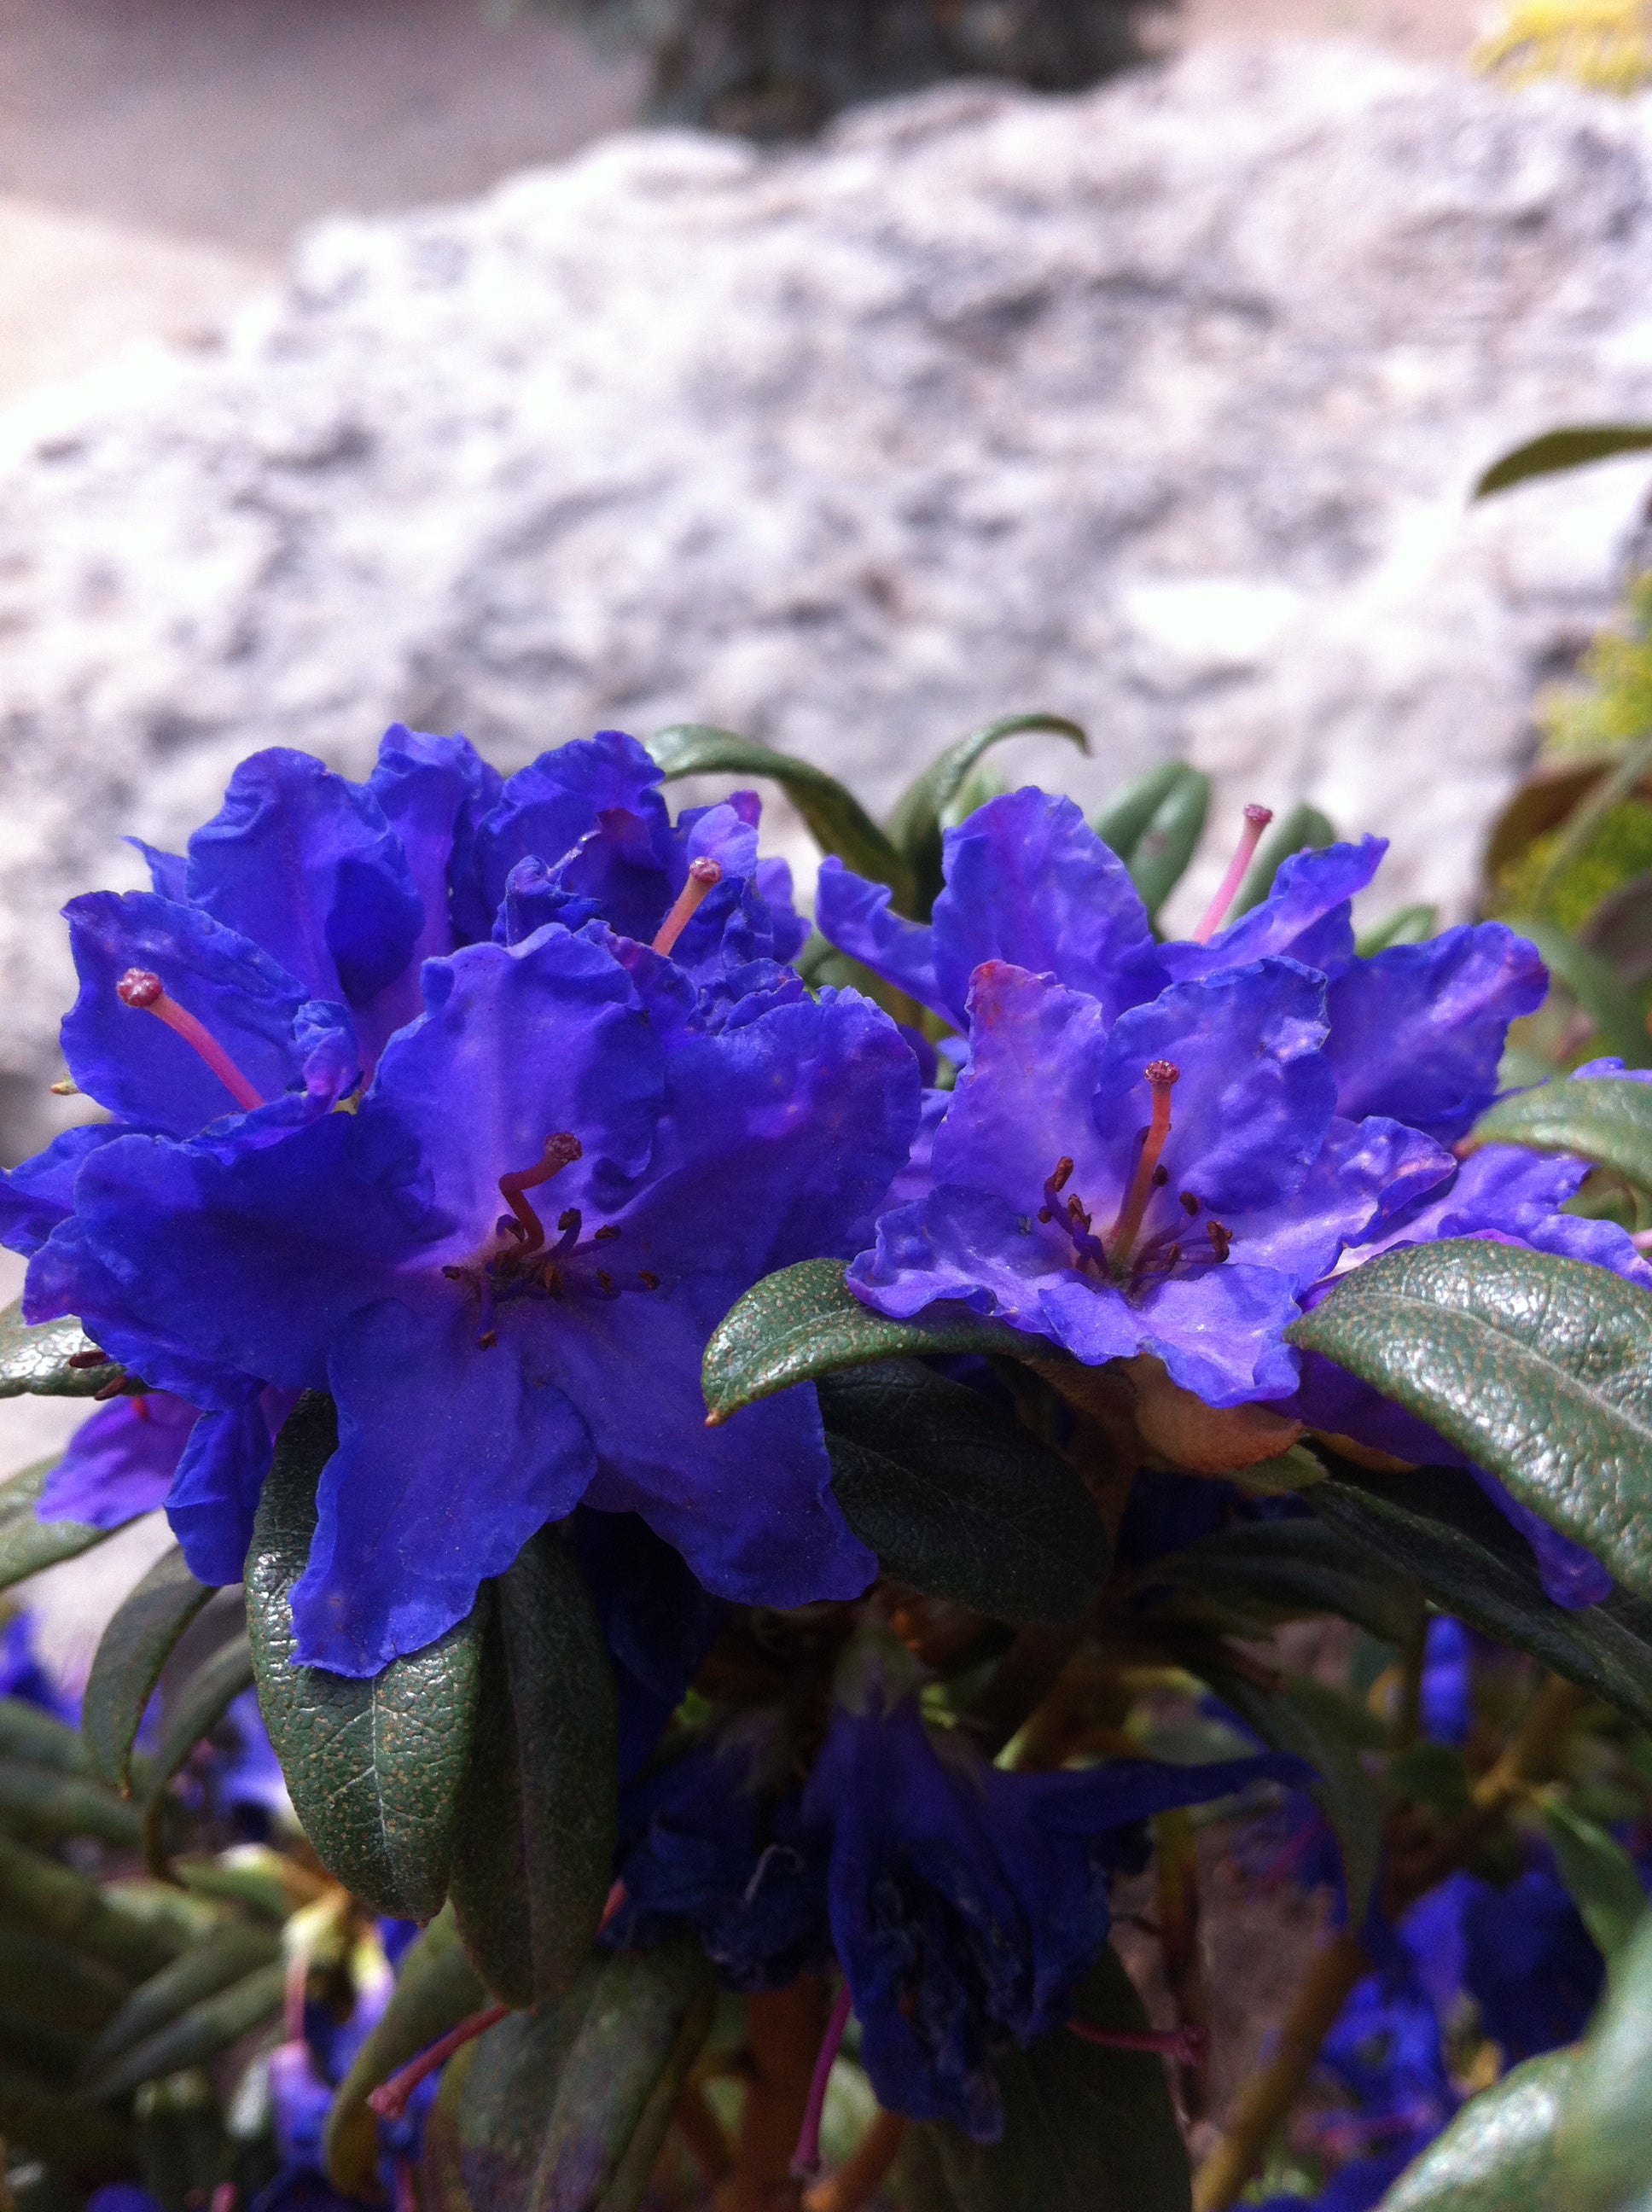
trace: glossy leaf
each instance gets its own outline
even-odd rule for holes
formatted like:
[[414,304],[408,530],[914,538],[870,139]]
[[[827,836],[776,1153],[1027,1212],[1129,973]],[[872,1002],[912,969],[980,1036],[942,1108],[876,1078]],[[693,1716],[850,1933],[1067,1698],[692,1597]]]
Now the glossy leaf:
[[62,1943],[136,1981],[161,1970],[178,1946],[169,1934],[77,1871],[44,1856],[21,1844],[0,1837],[0,1920]]
[[[1002,2141],[980,2145],[948,2124],[926,2123],[914,2129],[917,2166],[929,2167],[930,2203],[955,2212],[1187,2212],[1192,2196],[1187,2160],[1163,2060],[1154,2054],[1119,2051],[1091,2044],[1063,2027],[1023,2051],[1012,2051],[994,2064],[1005,2107]],[[1104,1950],[1077,1995],[1074,2016],[1096,2027],[1140,2034],[1148,2029],[1147,2014],[1121,1963],[1110,1948]]]
[[278,1960],[256,1970],[189,2009],[87,2075],[82,2094],[100,2101],[122,2096],[145,2081],[210,2062],[246,2035],[280,2013],[284,1992],[286,1967]]
[[145,1780],[151,1800],[183,1766],[194,1748],[220,1723],[234,1700],[253,1685],[256,1678],[250,1640],[239,1636],[217,1651],[168,1699],[158,1746]]
[[135,2151],[131,2130],[124,2119],[49,2087],[15,2065],[0,2064],[0,2136],[9,2149],[24,2151],[85,2186],[130,2175]]
[[1278,872],[1285,861],[1304,849],[1326,848],[1337,842],[1337,833],[1328,817],[1314,805],[1303,801],[1272,826],[1264,836],[1229,912],[1230,921],[1251,910],[1268,896]]
[[1420,1589],[1410,1577],[1383,1568],[1368,1553],[1315,1520],[1291,1519],[1235,1523],[1181,1553],[1153,1561],[1141,1578],[1149,1586],[1166,1582],[1220,1599],[1233,1598],[1260,1606],[1278,1620],[1328,1612],[1353,1621],[1382,1642],[1399,1644],[1412,1632],[1423,1601]]
[[26,1395],[93,1399],[124,1371],[112,1361],[88,1366],[71,1366],[70,1359],[97,1349],[72,1316],[34,1326],[24,1322],[19,1302],[0,1310],[0,1399]]
[[1641,1188],[1652,1191],[1652,1084],[1602,1076],[1582,1080],[1558,1080],[1499,1100],[1476,1126],[1473,1135],[1476,1144],[1515,1144],[1541,1152],[1570,1153],[1614,1171]]
[[296,1664],[289,1595],[307,1562],[316,1522],[316,1484],[336,1444],[336,1417],[331,1400],[308,1393],[285,1424],[261,1495],[246,1574],[248,1621],[261,1708],[299,1819],[330,1873],[376,1910],[397,1917],[426,1920],[438,1911],[446,1893],[459,1803],[471,1744],[480,1674],[481,1607],[439,1640],[363,1680]]
[[1652,448],[1652,425],[1632,423],[1572,425],[1548,431],[1510,450],[1488,468],[1476,483],[1472,497],[1482,499],[1532,478],[1570,470],[1610,458]]
[[130,1790],[132,1753],[140,1725],[167,1662],[187,1628],[210,1601],[214,1592],[191,1574],[180,1547],[173,1547],[149,1571],[110,1620],[94,1655],[82,1706],[82,1728],[94,1772],[123,1793]]
[[104,1542],[112,1532],[73,1521],[40,1522],[36,1510],[46,1481],[58,1462],[55,1458],[37,1463],[0,1485],[0,1590],[65,1560],[73,1559]]
[[1551,1796],[1543,1802],[1543,1817],[1558,1869],[1602,1956],[1612,1965],[1625,1952],[1645,1910],[1646,1899],[1634,1863],[1627,1850],[1601,1826],[1559,1798]]
[[1286,1331],[1289,1341],[1325,1354],[1421,1418],[1474,1462],[1497,1474],[1521,1502],[1596,1555],[1631,1592],[1652,1594],[1652,1295],[1600,1267],[1479,1239],[1458,1239],[1391,1252],[1346,1274],[1320,1306]]
[[436,2212],[632,2212],[641,2196],[684,2077],[708,2032],[715,2001],[714,1978],[697,1943],[687,1936],[638,1954],[592,1955],[563,1999],[506,2019],[451,2065],[427,2135],[422,2181]]
[[1634,994],[1619,981],[1607,959],[1551,923],[1527,916],[1509,916],[1509,926],[1534,945],[1550,970],[1594,1022],[1599,1052],[1620,1057],[1630,1068],[1644,1066],[1652,1057],[1652,1047]]
[[1472,2099],[1455,2120],[1406,2170],[1382,2199],[1380,2212],[1538,2212],[1547,2203],[1556,2162],[1556,2138],[1560,2116],[1576,2079],[1581,2055],[1570,2048],[1531,2059]]
[[720,1323],[707,1346],[702,1370],[703,1393],[714,1419],[721,1422],[763,1396],[836,1370],[893,1358],[992,1352],[1024,1358],[1054,1354],[1048,1341],[982,1318],[959,1306],[937,1305],[922,1323],[892,1321],[861,1304],[846,1285],[844,1262],[824,1259],[803,1261],[765,1278],[743,1297]]
[[88,2075],[95,2075],[127,2051],[163,2031],[191,2009],[279,1959],[281,1946],[275,1930],[238,1921],[229,1922],[177,1957],[131,1992],[104,2025],[88,2057]]
[[1308,1760],[1321,1778],[1310,1789],[1337,1838],[1343,1861],[1350,1920],[1356,1927],[1364,1917],[1376,1875],[1381,1849],[1382,1801],[1376,1784],[1361,1763],[1361,1749],[1370,1748],[1370,1715],[1311,1678],[1297,1678],[1281,1695],[1264,1690],[1218,1667],[1200,1668],[1213,1691],[1272,1749],[1291,1753]]
[[1129,864],[1129,871],[1149,915],[1155,917],[1183,876],[1196,850],[1207,818],[1212,787],[1208,775],[1184,766],[1135,845]]
[[443,1909],[404,1954],[386,2008],[362,2043],[335,2097],[328,2118],[324,2146],[327,2169],[336,2185],[349,2196],[369,2197],[376,2186],[378,2122],[367,2101],[373,2090],[488,2002],[486,1990],[463,1949],[451,1909]]
[[1111,1550],[1102,1517],[1084,1483],[1070,1468],[979,1394],[908,1361],[890,1361],[822,1378],[819,1399],[834,1469],[833,1487],[850,1526],[878,1555],[885,1573],[917,1590],[1007,1621],[1075,1622],[1087,1613],[1107,1576]]
[[1619,1589],[1600,1604],[1576,1610],[1556,1607],[1545,1595],[1531,1548],[1467,1474],[1456,1469],[1430,1469],[1413,1474],[1371,1474],[1341,1462],[1331,1479],[1303,1495],[1315,1514],[1354,1545],[1364,1547],[1417,1582],[1442,1609],[1580,1685],[1645,1726],[1652,1729],[1652,1607]]
[[27,1761],[0,1756],[0,1826],[28,1843],[50,1848],[77,1837],[95,1839],[118,1850],[134,1850],[141,1843],[141,1821],[132,1808],[94,1780],[44,1769]]
[[1361,957],[1370,957],[1390,946],[1425,941],[1439,931],[1439,909],[1433,904],[1418,902],[1401,907],[1357,938],[1357,951]]
[[647,750],[669,780],[694,774],[726,774],[761,777],[780,783],[824,854],[837,855],[858,874],[891,886],[899,911],[913,911],[914,878],[906,858],[846,788],[825,771],[804,760],[774,750],[731,732],[711,726],[683,723],[665,729],[647,742]]
[[511,2003],[531,2004],[565,1994],[588,1955],[610,1886],[617,1818],[617,1711],[611,1664],[599,1622],[573,1555],[549,1529],[532,1540],[494,1588],[498,1627],[490,1637],[473,1757],[463,1790],[452,1862],[452,1902],[466,1950],[491,1990]]
[[1138,844],[1162,804],[1188,773],[1185,763],[1175,760],[1158,763],[1114,794],[1107,805],[1090,818],[1095,834],[1127,864],[1133,858]]
[[890,817],[887,834],[905,858],[912,872],[916,915],[926,919],[943,885],[943,829],[949,811],[980,760],[995,745],[1014,736],[1037,733],[1061,736],[1088,753],[1088,736],[1080,726],[1062,716],[1039,712],[1007,715],[990,723],[945,750],[907,787]]
[[1652,2100],[1652,1916],[1647,1916],[1617,1965],[1604,2006],[1594,2021],[1563,2101],[1555,2136],[1555,2178],[1547,2203],[1561,2212],[1621,2212],[1652,2188],[1652,2135],[1646,2120]]

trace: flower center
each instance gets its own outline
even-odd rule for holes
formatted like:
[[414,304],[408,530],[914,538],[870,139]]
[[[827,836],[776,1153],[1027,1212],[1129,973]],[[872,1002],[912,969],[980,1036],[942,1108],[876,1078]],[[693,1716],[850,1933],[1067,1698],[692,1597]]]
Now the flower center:
[[[498,1178],[498,1188],[511,1210],[496,1219],[495,1235],[506,1242],[477,1263],[445,1265],[441,1271],[447,1279],[465,1283],[477,1292],[480,1308],[478,1347],[489,1350],[497,1344],[497,1304],[521,1297],[561,1301],[571,1289],[587,1287],[573,1272],[577,1265],[620,1237],[621,1231],[612,1224],[601,1226],[582,1243],[583,1216],[579,1207],[566,1208],[556,1220],[557,1241],[547,1247],[544,1224],[526,1193],[546,1183],[583,1156],[582,1144],[570,1131],[548,1135],[539,1161],[528,1169],[508,1171]],[[659,1289],[660,1279],[652,1269],[639,1269],[633,1283],[621,1283],[605,1266],[592,1270],[598,1296],[616,1297],[624,1288]]]
[[1191,934],[1193,943],[1207,944],[1222,925],[1236,895],[1265,830],[1272,819],[1272,810],[1253,802],[1244,807],[1244,826],[1236,848],[1219,887],[1199,924]]
[[682,933],[710,891],[722,880],[724,872],[720,863],[710,857],[700,857],[689,864],[687,880],[653,941],[652,950],[663,956],[669,956]]
[[[1162,1158],[1171,1128],[1171,1095],[1181,1073],[1173,1063],[1155,1060],[1143,1071],[1152,1092],[1151,1120],[1140,1136],[1141,1146],[1132,1180],[1117,1218],[1104,1240],[1094,1235],[1092,1217],[1078,1194],[1068,1189],[1075,1163],[1064,1156],[1046,1182],[1038,1218],[1042,1224],[1058,1223],[1073,1246],[1076,1267],[1100,1279],[1134,1291],[1151,1274],[1169,1275],[1180,1267],[1218,1265],[1226,1260],[1234,1241],[1231,1231],[1212,1217],[1204,1218],[1204,1237],[1210,1249],[1186,1252],[1183,1241],[1190,1228],[1180,1223],[1138,1248],[1138,1240],[1153,1194],[1169,1185],[1169,1175]],[[1204,1212],[1201,1200],[1185,1189],[1177,1199],[1189,1225]]]
[[244,1110],[252,1110],[266,1102],[224,1049],[197,1019],[167,994],[158,974],[133,967],[116,982],[117,995],[126,1006],[152,1013],[188,1043]]

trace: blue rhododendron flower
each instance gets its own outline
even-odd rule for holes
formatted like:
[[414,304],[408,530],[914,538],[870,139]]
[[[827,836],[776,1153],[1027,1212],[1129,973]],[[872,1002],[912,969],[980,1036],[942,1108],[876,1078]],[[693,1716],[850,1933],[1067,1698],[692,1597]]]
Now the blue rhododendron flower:
[[1300,1296],[1400,1193],[1449,1171],[1450,1163],[1430,1141],[1382,1120],[1357,1125],[1339,1120],[1325,1043],[1323,981],[1291,961],[1271,958],[1169,988],[1114,1020],[1103,1001],[994,960],[975,969],[970,991],[971,1060],[932,1141],[930,1194],[881,1218],[875,1250],[856,1260],[849,1278],[859,1296],[881,1311],[907,1318],[937,1302],[957,1302],[1049,1339],[1085,1363],[1153,1352],[1177,1382],[1218,1407],[1284,1393],[1296,1382],[1296,1358],[1281,1340]]
[[[916,1062],[885,1016],[854,995],[767,999],[713,1034],[693,1023],[670,965],[592,925],[577,935],[550,924],[517,948],[480,944],[426,966],[427,1015],[389,1043],[358,1112],[325,1115],[273,1145],[239,1152],[131,1134],[90,1156],[76,1185],[76,1231],[96,1267],[54,1282],[53,1310],[75,1310],[100,1342],[100,1269],[117,1274],[155,1339],[133,1363],[153,1380],[175,1340],[195,1357],[288,1389],[330,1389],[339,1405],[340,1447],[322,1480],[319,1528],[293,1610],[306,1659],[363,1674],[444,1632],[538,1527],[580,1502],[642,1515],[717,1595],[780,1605],[857,1594],[876,1569],[836,1510],[812,1390],[764,1401],[725,1431],[705,1428],[698,1366],[708,1332],[752,1280],[793,1259],[853,1247],[909,1144],[919,1104]],[[557,1209],[547,1219],[531,1195],[549,1185]],[[244,1550],[246,1514],[225,1504]]]

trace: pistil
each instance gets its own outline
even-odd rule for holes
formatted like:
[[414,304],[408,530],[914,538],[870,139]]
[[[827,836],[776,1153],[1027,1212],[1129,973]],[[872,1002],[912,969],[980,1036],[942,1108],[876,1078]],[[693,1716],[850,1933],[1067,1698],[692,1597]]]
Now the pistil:
[[1171,1127],[1171,1094],[1181,1072],[1173,1063],[1157,1060],[1147,1066],[1144,1073],[1152,1091],[1152,1113],[1130,1188],[1106,1245],[1108,1260],[1115,1274],[1127,1268],[1151,1198],[1165,1178],[1160,1171],[1160,1160]]
[[544,1243],[544,1226],[525,1193],[546,1182],[582,1157],[582,1145],[571,1133],[564,1131],[548,1135],[540,1161],[529,1169],[509,1172],[498,1177],[498,1187],[515,1219],[501,1217],[500,1227],[516,1239],[523,1253],[537,1250]]
[[1272,810],[1253,802],[1244,808],[1244,829],[1224,878],[1199,925],[1192,933],[1193,942],[1207,944],[1222,925],[1236,895],[1263,834],[1272,818]]
[[793,2178],[807,2180],[812,2179],[820,2169],[820,2130],[829,2077],[851,2016],[853,2000],[847,1980],[841,1983],[814,2068],[796,2150],[791,2165]]
[[700,857],[689,864],[687,880],[653,941],[652,950],[664,957],[670,954],[683,932],[710,891],[722,880],[724,872],[720,863],[708,857]]
[[200,1022],[167,994],[159,975],[133,967],[116,984],[117,995],[127,1006],[153,1013],[190,1045],[244,1110],[252,1110],[265,1103],[258,1091]]
[[1210,2032],[1202,2027],[1188,2026],[1166,2032],[1143,2032],[1102,2029],[1075,2018],[1067,2021],[1068,2029],[1081,2039],[1097,2046],[1119,2051],[1151,2053],[1169,2057],[1185,2064],[1199,2064],[1209,2054]]

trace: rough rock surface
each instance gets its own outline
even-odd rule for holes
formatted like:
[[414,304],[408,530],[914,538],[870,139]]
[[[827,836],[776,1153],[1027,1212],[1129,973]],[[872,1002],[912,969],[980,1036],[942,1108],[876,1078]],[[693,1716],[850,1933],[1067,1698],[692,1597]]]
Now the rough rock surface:
[[1497,450],[1557,419],[1652,412],[1652,112],[1557,87],[1515,95],[1354,48],[1316,44],[1250,53],[1218,49],[1071,101],[969,88],[855,116],[819,149],[772,156],[685,137],[626,137],[470,205],[314,233],[284,294],[248,313],[217,353],[151,356],[0,424],[0,977],[9,1009],[0,1054],[13,1119],[34,1107],[65,981],[52,907],[74,887],[137,879],[118,830],[167,842],[210,811],[234,759],[261,744],[297,744],[359,769],[387,720],[465,729],[507,763],[595,726],[712,719],[813,756],[884,802],[935,744],[1003,710],[1048,704],[1090,724],[1096,759],[1023,749],[1088,797],[1157,754],[1183,749],[1219,773],[1224,835],[1244,798],[1313,796],[1344,823],[1397,836],[1392,893],[1465,894],[1483,817],[1528,750],[1530,696],[1606,613],[1648,471],[1620,463],[1467,511],[1466,489]]

